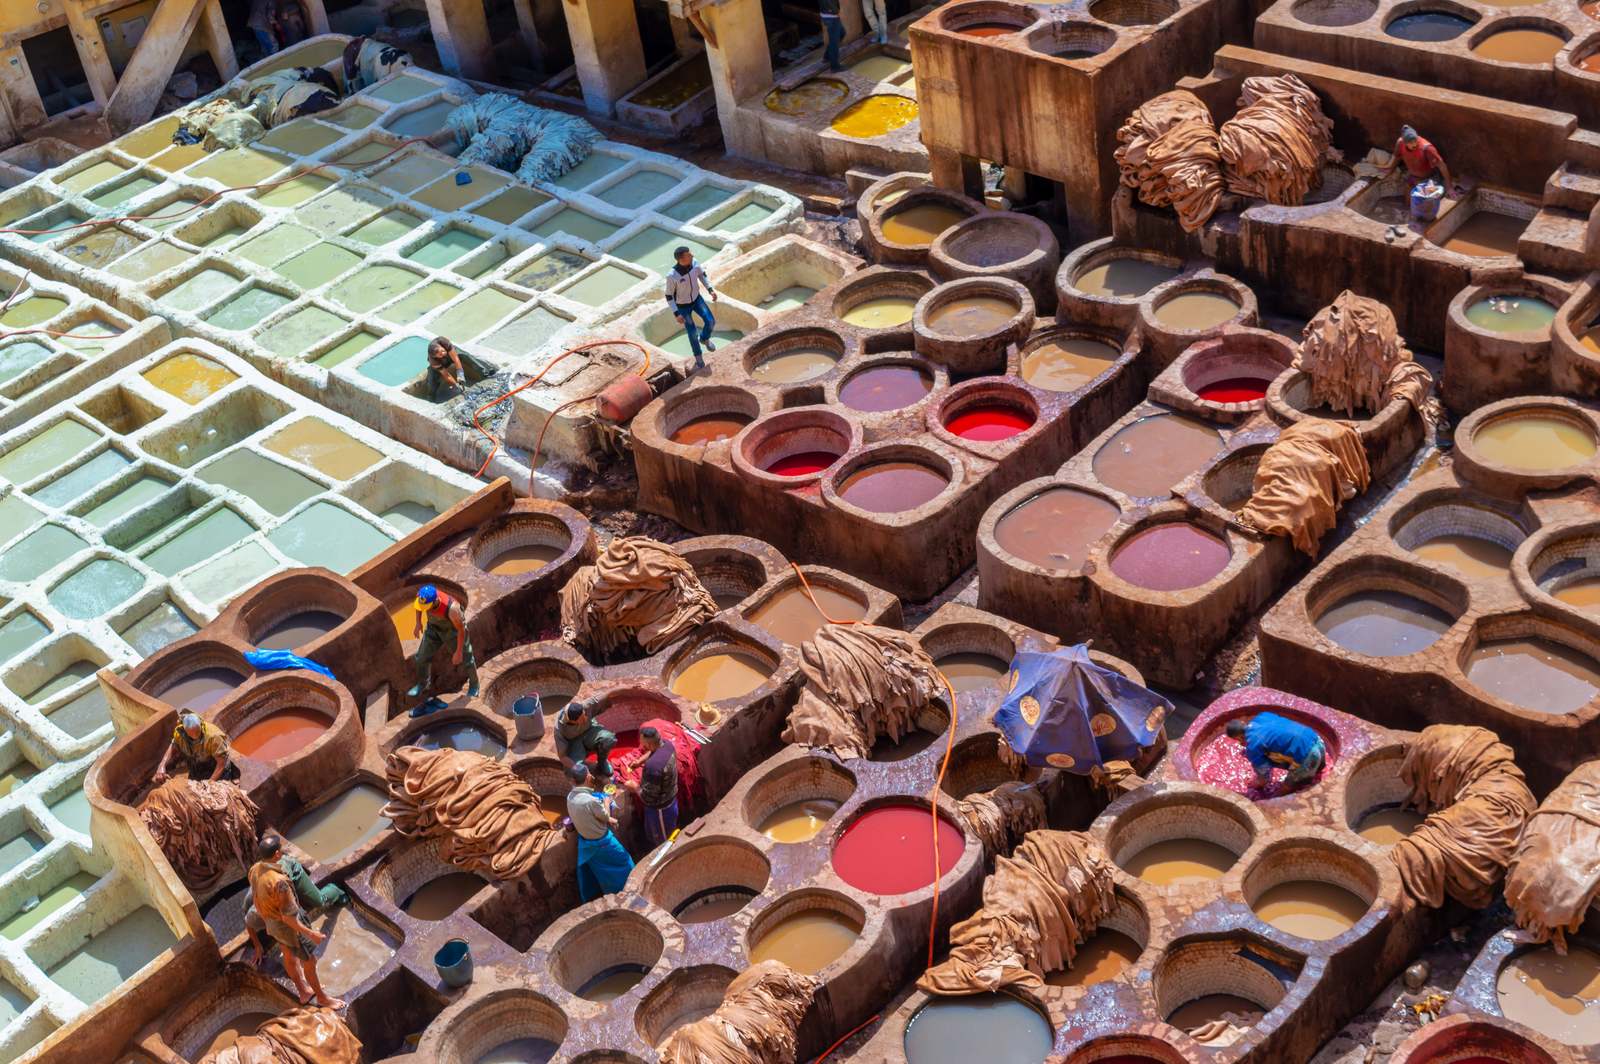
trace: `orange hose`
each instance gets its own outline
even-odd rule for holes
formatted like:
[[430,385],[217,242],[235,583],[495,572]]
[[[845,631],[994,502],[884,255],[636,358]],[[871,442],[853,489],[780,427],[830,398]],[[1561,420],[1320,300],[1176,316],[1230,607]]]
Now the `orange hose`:
[[811,1064],[822,1064],[831,1053],[856,1033],[880,1019],[881,1013],[875,1015],[852,1029],[829,1046]]
[[[953,752],[953,744],[957,720],[957,704],[955,692],[947,677],[941,671],[940,678],[947,692],[951,709],[951,720],[947,735],[947,744],[934,785],[929,794],[932,829],[933,873],[933,891],[930,919],[928,951],[928,967],[932,968],[935,958],[935,936],[939,909],[941,876],[939,849],[937,797],[942,787]],[[859,620],[840,620],[829,617],[817,601],[804,573],[792,560],[791,565],[798,577],[804,593],[827,623],[849,625],[867,623]]]

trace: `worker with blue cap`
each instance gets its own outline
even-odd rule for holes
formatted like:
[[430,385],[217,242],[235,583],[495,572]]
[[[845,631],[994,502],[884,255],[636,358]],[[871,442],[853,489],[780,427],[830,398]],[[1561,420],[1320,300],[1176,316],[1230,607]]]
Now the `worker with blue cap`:
[[432,658],[446,644],[454,647],[450,665],[457,667],[465,666],[469,680],[468,697],[477,697],[480,687],[474,654],[468,635],[461,602],[430,584],[419,587],[414,603],[415,611],[413,638],[421,637],[415,658],[416,684],[406,692],[409,697],[416,698],[428,693],[428,699],[411,711],[411,716],[421,716],[445,707],[446,703],[433,694]]
[[1246,757],[1254,770],[1258,786],[1264,789],[1271,786],[1273,768],[1282,768],[1288,770],[1282,786],[1286,792],[1314,782],[1324,767],[1326,760],[1326,747],[1321,737],[1313,728],[1273,713],[1261,711],[1248,720],[1241,717],[1229,720],[1225,729],[1227,735],[1243,744]]

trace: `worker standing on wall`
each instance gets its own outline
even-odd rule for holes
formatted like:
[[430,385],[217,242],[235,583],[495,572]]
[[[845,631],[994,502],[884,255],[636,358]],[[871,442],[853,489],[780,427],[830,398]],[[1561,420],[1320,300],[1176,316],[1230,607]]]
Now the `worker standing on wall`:
[[1287,768],[1287,775],[1283,782],[1284,792],[1290,791],[1314,782],[1324,767],[1327,753],[1322,738],[1314,729],[1273,713],[1262,712],[1249,719],[1235,718],[1226,723],[1226,734],[1244,745],[1246,756],[1254,769],[1258,786],[1263,789],[1271,787],[1273,768]]
[[667,839],[678,826],[678,778],[675,746],[671,741],[662,739],[657,728],[645,726],[639,729],[640,746],[648,754],[642,766],[640,780],[629,789],[639,801],[642,808],[645,833],[649,847],[653,849]]
[[840,48],[844,34],[844,29],[840,15],[840,0],[819,0],[819,12],[825,43],[825,58],[830,71],[838,72],[843,69],[840,60]]
[[237,780],[241,774],[230,758],[230,748],[227,735],[220,727],[202,720],[194,713],[184,712],[174,730],[169,748],[152,781],[158,786],[163,783],[179,768],[184,769],[191,780]]
[[1416,130],[1406,124],[1402,129],[1391,160],[1380,172],[1380,177],[1386,177],[1404,162],[1408,187],[1413,187],[1439,173],[1446,191],[1456,190],[1449,168],[1436,148],[1431,142],[1419,136]]
[[567,811],[579,838],[577,865],[580,900],[586,902],[603,895],[621,891],[634,866],[633,861],[614,834],[617,821],[612,814],[609,797],[595,788],[595,780],[587,765],[580,762],[571,766],[569,773],[573,786],[567,797]]
[[480,688],[474,652],[467,634],[463,608],[458,601],[429,584],[418,589],[414,605],[416,613],[413,637],[421,639],[415,658],[416,684],[408,690],[407,696],[413,698],[428,695],[427,700],[411,711],[411,716],[421,716],[445,707],[445,702],[432,694],[434,681],[431,662],[436,653],[447,644],[455,645],[450,664],[456,668],[465,665],[469,679],[468,697],[477,697]]
[[613,774],[608,755],[616,744],[616,735],[593,719],[592,708],[588,702],[574,701],[567,706],[558,717],[554,739],[556,751],[563,764],[570,766],[585,763],[591,755],[597,760],[593,772],[600,780],[609,783]]
[[447,338],[439,335],[430,342],[427,349],[427,390],[432,402],[441,402],[447,392],[458,388],[464,390],[466,384],[479,382],[494,376],[497,371],[496,367],[482,359],[462,351]]
[[889,21],[885,0],[861,0],[863,16],[866,23],[876,36],[878,43],[883,44],[888,42],[889,30]]
[[[278,863],[282,842],[274,835],[265,835],[257,848],[257,860],[248,873],[252,907],[263,923],[268,936],[282,948],[285,971],[294,983],[301,1005],[314,1001],[325,1008],[342,1009],[346,1003],[328,995],[321,986],[312,950],[327,937],[307,926],[293,886]],[[255,962],[259,964],[264,953],[252,933],[256,948]]]
[[[695,262],[691,249],[686,246],[678,246],[674,251],[674,265],[666,273],[665,298],[675,317],[685,328],[697,369],[703,369],[702,345],[708,353],[717,350],[711,336],[716,321],[702,295],[702,289],[710,293],[714,302],[719,298],[703,268]],[[702,322],[700,334],[696,335],[695,316]]]

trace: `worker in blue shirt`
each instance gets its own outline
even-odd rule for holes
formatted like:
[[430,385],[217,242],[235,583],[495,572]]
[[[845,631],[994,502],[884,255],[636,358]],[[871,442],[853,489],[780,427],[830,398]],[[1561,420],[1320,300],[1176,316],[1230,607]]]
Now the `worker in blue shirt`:
[[1249,719],[1235,718],[1226,724],[1226,735],[1244,744],[1246,756],[1255,771],[1258,785],[1263,788],[1271,786],[1271,775],[1274,767],[1288,770],[1283,789],[1289,791],[1313,782],[1322,770],[1327,755],[1323,740],[1314,729],[1270,712],[1262,712]]

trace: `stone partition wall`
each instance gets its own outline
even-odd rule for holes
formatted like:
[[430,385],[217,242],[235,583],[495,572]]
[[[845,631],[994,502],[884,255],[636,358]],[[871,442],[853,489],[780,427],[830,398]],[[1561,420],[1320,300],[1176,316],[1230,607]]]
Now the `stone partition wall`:
[[[1304,374],[1292,368],[1297,347],[1273,332],[1226,324],[1216,336],[1195,343],[1151,383],[1148,398],[1088,443],[1054,473],[1022,483],[995,500],[977,527],[980,606],[1072,640],[1088,640],[1131,661],[1154,680],[1182,689],[1193,685],[1204,662],[1306,562],[1287,538],[1264,536],[1240,524],[1236,514],[1250,498],[1256,466],[1281,429],[1309,416],[1309,386]],[[1409,459],[1425,439],[1422,418],[1398,399],[1376,415],[1354,419],[1376,482]],[[1157,287],[1140,301],[1139,312],[1147,326],[1160,324],[1151,308],[1196,283],[1179,278]],[[1225,402],[1200,397],[1214,384],[1234,385],[1250,381],[1265,397]]]
[[[1306,692],[1340,690],[1352,710],[1387,726],[1420,728],[1432,723],[1476,724],[1491,729],[1516,750],[1535,794],[1545,794],[1578,764],[1600,754],[1600,630],[1588,598],[1597,512],[1595,451],[1600,425],[1592,406],[1558,398],[1521,398],[1494,403],[1465,418],[1458,428],[1452,462],[1415,479],[1263,616],[1260,635],[1263,681]],[[1517,431],[1535,431],[1534,449],[1517,452]]]
[[[1509,1005],[1499,990],[1501,984],[1528,978],[1518,971],[1517,963],[1566,965],[1568,961],[1549,944],[1537,945],[1526,942],[1514,926],[1489,937],[1456,985],[1439,1024],[1429,1025],[1398,1048],[1396,1059],[1406,1064],[1469,1059],[1469,1051],[1482,1056],[1485,1048],[1503,1059],[1532,1061],[1538,1064],[1582,1064],[1600,1059],[1600,1047],[1588,1041],[1582,1011],[1575,1015],[1560,1011],[1554,1002],[1547,1003],[1545,1013],[1524,1010],[1539,997],[1530,987],[1527,999],[1520,1002],[1514,995]],[[1573,966],[1595,951],[1596,920],[1591,910],[1579,931],[1566,935],[1568,955]],[[1446,1050],[1460,1055],[1444,1055]]]
[[[1280,1062],[1310,1060],[1322,1043],[1370,1000],[1445,923],[1440,913],[1411,904],[1382,845],[1357,834],[1356,827],[1369,812],[1395,805],[1406,794],[1398,772],[1408,734],[1373,725],[1337,710],[1269,688],[1249,687],[1230,692],[1201,713],[1149,780],[1111,803],[1088,829],[1116,864],[1117,908],[1100,926],[1132,939],[1138,955],[1120,969],[1074,985],[1047,984],[1032,1004],[1051,1027],[1051,1058],[1079,1064],[1104,1060],[1197,1064],[1208,1061]],[[1249,769],[1236,744],[1222,734],[1226,721],[1262,710],[1285,714],[1318,730],[1330,752],[1328,765],[1313,785],[1285,797],[1245,796]],[[1334,937],[1306,938],[1284,929],[1255,911],[1269,891],[1284,884],[1341,889],[1366,909]],[[1152,845],[1192,839],[1218,847],[1231,865],[1213,875],[1183,884],[1161,885],[1127,870]],[[1240,998],[1265,1014],[1235,1040],[1202,1044],[1165,1020],[1196,999],[1220,993]],[[924,1007],[941,1000],[914,989],[892,1003],[852,1058],[907,1064],[907,1030]]]

